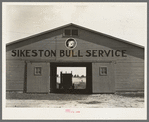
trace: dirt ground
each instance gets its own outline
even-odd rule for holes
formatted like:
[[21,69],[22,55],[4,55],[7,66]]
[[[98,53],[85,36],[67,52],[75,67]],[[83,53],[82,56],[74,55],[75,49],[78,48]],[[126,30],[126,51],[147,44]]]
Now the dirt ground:
[[93,94],[89,95],[79,94],[56,94],[52,93],[46,94],[34,94],[16,93],[7,93],[6,96],[6,107],[38,107],[43,108],[47,107],[52,108],[143,108],[144,106],[144,94],[142,93],[125,93],[107,94]]

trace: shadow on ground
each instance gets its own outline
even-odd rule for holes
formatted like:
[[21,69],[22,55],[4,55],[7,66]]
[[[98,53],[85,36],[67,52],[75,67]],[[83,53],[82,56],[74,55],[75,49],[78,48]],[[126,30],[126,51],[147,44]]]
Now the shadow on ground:
[[94,101],[90,101],[88,102],[79,102],[77,103],[86,104],[99,104],[103,102]]
[[19,99],[19,100],[23,99],[28,100],[26,99],[39,100],[85,100],[91,95],[87,94],[57,94],[53,93],[45,94],[34,94],[20,93],[6,93],[6,99]]
[[[88,97],[93,98],[95,97],[96,98],[105,94],[97,94],[97,97],[96,94],[58,94],[54,93],[44,94],[29,94],[25,93],[11,92],[7,92],[6,95],[6,99],[19,99],[19,100],[23,99],[28,100],[26,99],[39,100],[86,100]],[[123,93],[125,92],[121,93],[123,92],[118,92],[117,94],[116,92],[115,95],[127,97],[138,97],[142,98],[144,97],[144,93],[133,92]],[[110,94],[113,95],[114,95],[114,94]],[[102,99],[101,97],[100,99]]]

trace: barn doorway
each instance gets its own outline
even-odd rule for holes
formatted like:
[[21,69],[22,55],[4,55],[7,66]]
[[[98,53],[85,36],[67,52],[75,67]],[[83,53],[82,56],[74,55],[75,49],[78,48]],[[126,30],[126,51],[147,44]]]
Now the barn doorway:
[[57,93],[77,93],[75,94],[84,93],[92,93],[92,64],[90,63],[51,63],[50,72],[50,92]]
[[59,89],[68,89],[72,90],[77,89],[86,89],[86,67],[57,67],[57,75],[56,88]]

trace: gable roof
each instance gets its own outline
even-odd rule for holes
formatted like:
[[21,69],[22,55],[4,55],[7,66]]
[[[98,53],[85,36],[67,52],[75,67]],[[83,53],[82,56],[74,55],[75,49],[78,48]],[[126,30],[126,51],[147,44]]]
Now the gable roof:
[[46,34],[57,30],[62,29],[67,27],[72,26],[86,30],[91,32],[94,33],[104,36],[106,36],[106,37],[114,39],[122,42],[125,43],[132,45],[137,47],[145,49],[143,48],[145,47],[131,42],[129,42],[125,40],[114,37],[100,32],[98,32],[94,30],[83,27],[72,23],[68,24],[52,29],[41,33],[39,33],[35,35],[30,36],[25,38],[20,39],[6,44],[6,51],[8,47],[16,44],[22,42],[26,41],[26,40],[41,36],[44,34]]

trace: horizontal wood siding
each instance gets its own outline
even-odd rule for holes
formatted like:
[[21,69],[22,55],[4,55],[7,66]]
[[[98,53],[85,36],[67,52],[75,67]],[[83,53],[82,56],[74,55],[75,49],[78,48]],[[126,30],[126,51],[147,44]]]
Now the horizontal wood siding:
[[[115,91],[115,86],[114,71],[114,67],[112,62],[110,63],[92,63],[92,76],[93,74],[92,81],[92,87],[93,85],[92,89],[93,93],[114,93]],[[99,68],[102,67],[104,67],[102,66],[107,67],[107,75],[100,75]]]
[[25,65],[24,61],[12,60],[7,60],[6,63],[6,72],[7,70],[6,75],[6,90],[19,90],[23,91],[24,83],[24,75]]
[[[27,63],[27,92],[30,93],[48,93],[50,88],[50,64],[48,63]],[[41,75],[38,75],[40,76],[34,74],[35,72],[35,67],[41,67]]]
[[[17,43],[7,47],[8,48],[7,50],[6,57],[10,66],[15,66],[15,68],[13,67],[9,67],[9,71],[7,68],[7,77],[8,75],[7,82],[7,89],[23,89],[24,73],[24,66],[23,61],[36,61],[57,62],[90,62],[95,63],[111,61],[114,63],[115,61],[114,67],[115,65],[115,82],[116,90],[140,90],[144,89],[144,48],[138,47],[112,38],[95,33],[79,28],[78,27],[79,32],[79,36],[71,37],[73,36],[67,37],[63,37],[63,32],[65,28],[61,29],[59,29],[54,31],[50,33],[46,33],[35,38],[27,39],[26,41],[20,42]],[[56,57],[52,56],[48,57],[43,56],[31,57],[33,56],[27,57],[13,57],[11,51],[14,50],[56,50]],[[123,56],[115,57],[117,56],[112,57],[111,55],[107,57],[106,55],[105,55],[98,57],[89,56],[91,57],[84,56],[86,55],[86,50],[126,50],[126,53],[127,57],[121,57]],[[60,50],[69,51],[65,46],[65,41],[69,38],[75,38],[77,42],[77,46],[76,47],[73,51],[77,54],[79,49],[81,51],[81,55],[83,55],[83,57],[71,57],[73,56],[67,57],[68,56],[61,57],[59,56],[60,52]],[[67,28],[75,29],[77,27],[71,26]],[[96,72],[93,76],[94,78],[95,76]],[[16,85],[13,85],[15,81]]]
[[115,76],[116,74],[115,78],[116,84],[115,82],[116,91],[129,91],[127,90],[134,91],[140,91],[144,90],[144,63],[142,62],[130,62],[132,63],[126,62],[122,62],[120,63],[116,63],[115,66]]
[[[56,57],[52,56],[47,57],[43,56],[31,57],[33,56],[27,57],[15,57],[11,56],[12,54],[11,50],[9,51],[7,51],[7,59],[28,60],[37,61],[49,61],[54,62],[52,61],[65,62],[78,62],[79,59],[79,62],[90,62],[110,60],[124,61],[135,62],[133,61],[141,62],[144,58],[144,49],[136,46],[125,43],[122,42],[108,37],[99,35],[100,34],[92,33],[90,32],[85,30],[79,29],[79,36],[74,37],[72,38],[75,38],[77,42],[77,47],[73,50],[77,56],[78,52],[78,50],[80,50],[83,57],[71,57],[73,56],[68,57],[65,55],[64,57],[60,57],[60,50],[69,51],[65,46],[65,43],[66,39],[71,38],[73,37],[65,37],[63,35],[63,30],[65,29],[61,29],[51,33],[41,36],[40,39],[36,40],[32,39],[32,41],[27,43],[25,42],[16,44],[19,47],[14,49],[17,50],[56,50]],[[90,56],[91,57],[84,56],[87,54],[86,51],[87,50],[126,50],[126,53],[127,57],[120,57],[122,56],[116,57],[117,56],[112,57],[111,54],[107,57],[106,55],[94,57]],[[70,28],[74,28],[75,29],[76,28],[72,27]]]

